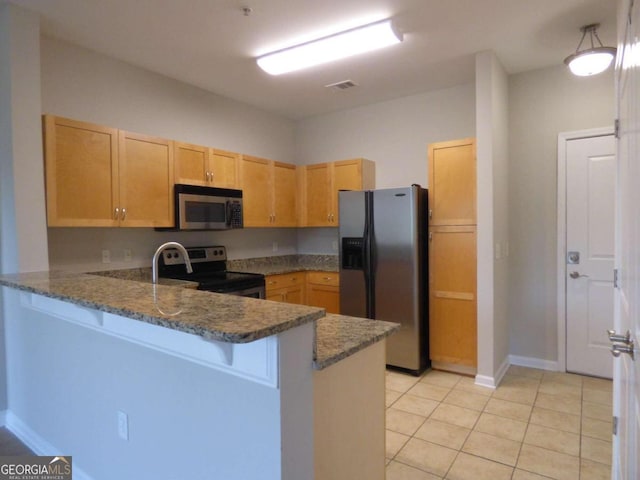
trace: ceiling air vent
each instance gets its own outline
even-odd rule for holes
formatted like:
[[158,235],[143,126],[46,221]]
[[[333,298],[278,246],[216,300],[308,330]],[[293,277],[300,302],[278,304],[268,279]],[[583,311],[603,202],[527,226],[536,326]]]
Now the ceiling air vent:
[[343,81],[338,82],[331,84],[325,85],[325,87],[331,89],[335,91],[340,91],[359,86],[357,84],[351,80],[345,80]]

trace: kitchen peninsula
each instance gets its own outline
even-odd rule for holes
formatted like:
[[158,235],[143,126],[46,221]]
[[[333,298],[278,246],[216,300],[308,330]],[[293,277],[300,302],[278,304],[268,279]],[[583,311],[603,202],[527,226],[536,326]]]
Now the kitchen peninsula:
[[384,479],[384,338],[397,329],[395,324],[331,315],[326,316],[322,309],[198,291],[187,284],[160,285],[87,274],[43,272],[0,276],[5,307],[20,314],[7,319],[8,350],[16,340],[21,343],[17,363],[9,366],[11,391],[6,424],[37,453],[73,455],[75,479],[189,478],[194,479]]

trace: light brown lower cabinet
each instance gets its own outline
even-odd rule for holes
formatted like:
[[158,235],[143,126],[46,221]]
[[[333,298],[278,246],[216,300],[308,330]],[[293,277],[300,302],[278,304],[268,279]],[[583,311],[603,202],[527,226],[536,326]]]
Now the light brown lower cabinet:
[[266,299],[270,300],[296,304],[301,304],[323,308],[329,313],[339,313],[339,276],[337,272],[317,271],[301,271],[292,273],[271,275],[266,276]]
[[307,294],[306,301],[306,305],[324,308],[329,313],[340,314],[339,281],[339,276],[337,272],[311,271],[307,273],[306,290]]
[[266,299],[276,301],[295,304],[304,304],[305,300],[305,272],[296,272],[292,273],[273,275],[268,275],[265,280],[266,284]]
[[430,341],[430,356],[433,361],[470,367],[477,367],[477,327],[476,226],[432,226],[429,230],[429,256],[430,268],[429,279],[430,295],[429,299],[430,323],[429,331]]

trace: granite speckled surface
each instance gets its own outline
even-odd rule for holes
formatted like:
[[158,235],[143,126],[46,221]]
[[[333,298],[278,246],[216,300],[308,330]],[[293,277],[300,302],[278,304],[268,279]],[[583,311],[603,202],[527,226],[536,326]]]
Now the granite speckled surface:
[[65,272],[42,272],[7,275],[0,276],[0,285],[38,294],[83,306],[211,339],[235,343],[245,343],[275,334],[308,322],[316,320],[316,342],[314,348],[314,369],[321,370],[383,339],[398,329],[398,324],[332,314],[325,316],[324,310],[318,308],[259,300],[195,290],[194,282],[174,281],[166,279],[167,285],[161,284],[154,287],[150,282],[150,269],[141,268],[80,274]]
[[325,312],[319,308],[280,303],[164,285],[153,285],[146,282],[126,280],[96,275],[55,272],[36,272],[0,276],[0,285],[38,294],[83,306],[215,340],[236,343],[245,343],[276,334],[323,317]]
[[299,271],[324,271],[339,272],[339,263],[337,255],[284,255],[278,256],[233,260],[227,260],[227,269],[242,272],[258,273],[266,275],[289,273]]
[[[152,271],[151,267],[142,267],[138,268],[100,271],[92,272],[87,272],[88,275],[95,275],[119,279],[136,281],[150,283],[152,282]],[[177,286],[185,288],[190,288],[197,289],[198,283],[184,280],[180,280],[160,277],[157,282],[162,285]]]
[[399,329],[400,325],[395,323],[352,317],[341,315],[329,314],[316,322],[316,345],[314,369],[321,370],[389,336]]

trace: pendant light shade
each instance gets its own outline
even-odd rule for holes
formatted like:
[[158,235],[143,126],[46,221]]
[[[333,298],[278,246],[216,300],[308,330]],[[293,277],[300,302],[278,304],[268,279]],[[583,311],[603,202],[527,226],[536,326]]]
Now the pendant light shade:
[[264,55],[257,59],[257,64],[266,72],[272,75],[277,75],[302,69],[373,50],[381,48],[401,42],[404,38],[395,29],[390,19],[359,27],[319,39]]
[[[603,46],[597,34],[597,29],[600,24],[591,24],[581,27],[582,37],[575,53],[567,57],[564,61],[574,75],[581,76],[588,76],[597,74],[606,70],[611,64],[616,54],[616,48]],[[580,49],[587,35],[589,35],[590,43],[590,48]],[[593,39],[597,40],[598,46]]]

